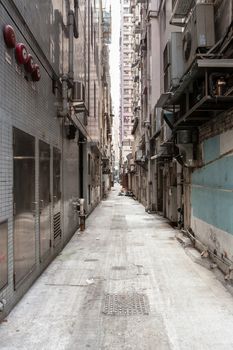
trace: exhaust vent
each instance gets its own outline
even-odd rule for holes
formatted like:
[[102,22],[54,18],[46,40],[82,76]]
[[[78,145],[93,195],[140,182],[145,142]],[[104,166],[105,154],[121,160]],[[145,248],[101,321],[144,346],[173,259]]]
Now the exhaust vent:
[[54,237],[53,237],[54,239],[55,245],[57,241],[61,239],[62,232],[61,229],[61,214],[59,211],[58,213],[54,215],[53,221]]

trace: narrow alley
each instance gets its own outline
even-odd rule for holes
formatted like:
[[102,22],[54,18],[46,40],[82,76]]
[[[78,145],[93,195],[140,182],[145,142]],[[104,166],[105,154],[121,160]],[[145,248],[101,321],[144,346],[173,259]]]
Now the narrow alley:
[[143,206],[131,198],[118,195],[119,187],[113,189],[106,200],[101,202],[88,219],[86,230],[81,234],[79,230],[60,254],[45,271],[5,320],[0,324],[0,349],[5,350],[21,349],[30,350],[54,349],[59,350],[106,349],[110,350],[129,349],[141,350],[188,349],[198,350],[205,349],[229,350],[233,348],[233,300],[231,295],[218,280],[213,272],[194,262],[175,238],[176,231],[169,225],[167,220],[159,216],[146,213]]

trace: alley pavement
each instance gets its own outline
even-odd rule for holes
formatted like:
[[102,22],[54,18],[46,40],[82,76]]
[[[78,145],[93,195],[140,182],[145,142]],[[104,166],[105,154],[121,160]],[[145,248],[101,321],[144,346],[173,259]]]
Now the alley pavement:
[[77,232],[65,248],[41,276],[7,318],[0,326],[0,349],[41,350],[76,350],[93,349],[118,350],[122,349],[145,350],[166,350],[170,349],[195,350],[209,349],[233,350],[233,298],[212,272],[193,261],[185,252],[175,238],[175,232],[163,217],[147,214],[143,206],[131,198],[118,196],[118,188],[112,191],[107,199],[100,204],[87,220],[87,227],[84,233]]

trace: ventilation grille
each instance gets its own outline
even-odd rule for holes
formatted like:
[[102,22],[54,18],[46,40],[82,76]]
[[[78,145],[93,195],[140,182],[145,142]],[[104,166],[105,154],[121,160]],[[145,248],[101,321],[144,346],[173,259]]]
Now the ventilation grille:
[[54,215],[53,221],[54,237],[54,241],[61,237],[62,232],[61,231],[61,214],[59,211],[58,213]]

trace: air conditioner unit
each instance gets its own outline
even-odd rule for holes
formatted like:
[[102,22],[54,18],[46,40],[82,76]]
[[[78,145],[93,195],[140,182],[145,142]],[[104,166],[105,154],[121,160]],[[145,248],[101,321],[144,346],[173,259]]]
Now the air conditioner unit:
[[83,83],[79,81],[75,81],[73,82],[72,97],[72,101],[75,102],[85,102],[85,88]]
[[197,133],[192,130],[188,129],[189,130],[178,130],[176,134],[176,145],[179,149],[180,155],[182,158],[183,164],[187,167],[193,167],[197,166],[197,162],[194,158],[194,147],[197,142]]
[[73,82],[72,95],[72,104],[74,109],[76,113],[82,113],[87,111],[85,103],[85,87],[83,83],[79,81],[75,81]]
[[143,155],[142,150],[139,150],[135,152],[135,161],[141,161]]
[[215,38],[214,15],[214,5],[205,3],[197,3],[193,11],[187,24],[183,34],[183,49],[184,69],[185,73],[188,70],[194,61],[198,52],[204,53],[215,44]]
[[171,91],[179,85],[179,82],[184,72],[184,63],[182,49],[182,44],[183,32],[171,32],[171,39],[167,43],[163,53],[164,69],[164,91],[166,92]]

